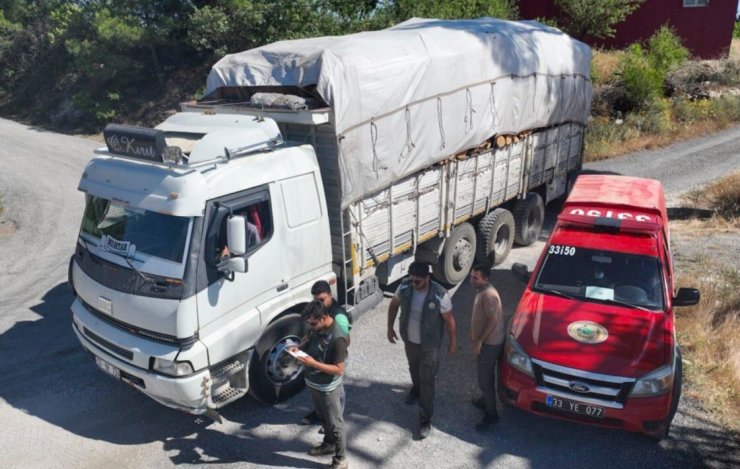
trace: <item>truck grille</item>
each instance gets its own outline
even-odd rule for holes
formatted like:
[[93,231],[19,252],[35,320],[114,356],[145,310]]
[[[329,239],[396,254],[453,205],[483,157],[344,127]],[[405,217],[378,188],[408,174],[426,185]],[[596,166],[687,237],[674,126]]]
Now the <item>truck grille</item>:
[[557,365],[534,359],[532,361],[538,389],[542,392],[606,407],[621,409],[625,402],[635,382],[635,378],[629,378],[593,373]]

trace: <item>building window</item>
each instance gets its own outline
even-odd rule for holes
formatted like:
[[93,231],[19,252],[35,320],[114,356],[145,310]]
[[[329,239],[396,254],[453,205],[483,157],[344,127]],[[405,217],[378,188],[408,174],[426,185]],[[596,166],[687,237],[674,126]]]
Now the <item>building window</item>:
[[683,0],[683,6],[686,7],[704,7],[708,6],[709,2],[709,0]]

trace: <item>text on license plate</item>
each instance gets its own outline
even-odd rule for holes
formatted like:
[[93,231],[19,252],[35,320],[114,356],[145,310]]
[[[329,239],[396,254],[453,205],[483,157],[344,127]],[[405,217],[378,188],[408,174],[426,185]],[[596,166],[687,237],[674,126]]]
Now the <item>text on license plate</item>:
[[551,408],[562,410],[568,412],[595,418],[604,418],[604,407],[589,405],[583,403],[577,402],[551,395],[547,395],[546,400],[546,405]]
[[121,379],[121,373],[119,369],[108,363],[98,357],[95,357],[96,364],[102,371],[116,379]]

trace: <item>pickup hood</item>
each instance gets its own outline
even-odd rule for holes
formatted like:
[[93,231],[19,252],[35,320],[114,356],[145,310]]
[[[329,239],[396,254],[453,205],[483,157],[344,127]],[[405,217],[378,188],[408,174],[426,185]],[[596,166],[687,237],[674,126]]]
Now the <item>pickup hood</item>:
[[[532,358],[567,367],[604,374],[626,377],[639,377],[667,363],[669,359],[673,339],[671,322],[663,312],[654,312],[590,302],[571,300],[526,290],[512,322],[512,333],[517,341]],[[608,333],[607,339],[600,343],[582,343],[571,337],[568,327],[576,321],[588,321],[601,325]]]

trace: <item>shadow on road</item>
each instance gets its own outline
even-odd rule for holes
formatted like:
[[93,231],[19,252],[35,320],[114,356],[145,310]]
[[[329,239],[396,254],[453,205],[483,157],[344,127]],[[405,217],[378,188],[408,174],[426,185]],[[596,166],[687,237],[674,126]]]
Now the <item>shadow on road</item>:
[[[296,425],[301,416],[310,409],[310,399],[305,392],[275,407],[265,407],[247,398],[224,409],[225,425],[218,425],[205,418],[184,414],[159,405],[137,391],[103,376],[79,344],[71,329],[71,295],[65,284],[59,284],[44,295],[41,302],[30,309],[42,318],[18,323],[0,336],[0,397],[11,407],[82,437],[122,445],[142,445],[160,441],[166,457],[174,464],[241,463],[277,467],[316,467],[327,462],[304,454],[308,449],[322,440],[316,428]],[[456,356],[443,358],[438,379],[434,434],[423,442],[413,441],[419,409],[403,404],[404,387],[373,378],[362,381],[348,377],[346,420],[348,424],[349,458],[362,467],[382,467],[400,453],[429,450],[429,445],[439,445],[435,438],[464,442],[480,449],[476,461],[464,460],[458,466],[489,466],[501,461],[520,461],[531,467],[579,466],[596,464],[606,467],[634,467],[659,462],[661,467],[714,467],[740,465],[740,437],[712,423],[682,403],[670,438],[658,444],[644,436],[538,417],[513,408],[503,408],[501,423],[489,433],[481,434],[471,429],[481,414],[468,403],[478,393],[475,381],[474,361],[468,339],[472,288],[467,281],[458,288],[453,299],[461,349]],[[508,270],[494,269],[491,281],[503,291],[504,309],[510,317],[524,287]],[[613,455],[606,461],[594,455]],[[443,447],[431,446],[441,452]]]

